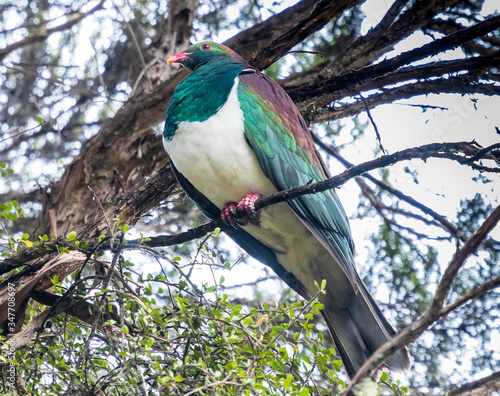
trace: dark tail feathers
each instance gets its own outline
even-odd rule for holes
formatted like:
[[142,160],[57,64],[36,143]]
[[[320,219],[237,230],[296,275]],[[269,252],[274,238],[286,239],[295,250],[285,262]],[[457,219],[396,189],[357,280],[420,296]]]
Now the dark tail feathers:
[[[329,329],[345,367],[348,376],[352,378],[364,363],[373,353],[378,348],[396,334],[394,329],[385,318],[361,280],[357,294],[353,295],[347,307],[337,307],[334,302],[327,302],[322,312]],[[391,371],[406,371],[411,367],[410,356],[407,349],[403,348],[392,355],[383,363]],[[328,300],[328,292],[324,301]]]

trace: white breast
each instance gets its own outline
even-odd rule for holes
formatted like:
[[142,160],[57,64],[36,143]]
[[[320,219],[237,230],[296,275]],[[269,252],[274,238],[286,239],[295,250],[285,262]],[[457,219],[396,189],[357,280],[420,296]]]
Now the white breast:
[[275,188],[263,173],[255,155],[245,139],[243,115],[237,95],[239,79],[237,77],[227,101],[221,109],[207,120],[202,122],[180,122],[175,135],[171,141],[163,140],[164,146],[176,168],[201,192],[218,207],[222,208],[226,202],[233,201],[238,202],[249,193],[259,193],[263,195],[268,195],[277,192]]

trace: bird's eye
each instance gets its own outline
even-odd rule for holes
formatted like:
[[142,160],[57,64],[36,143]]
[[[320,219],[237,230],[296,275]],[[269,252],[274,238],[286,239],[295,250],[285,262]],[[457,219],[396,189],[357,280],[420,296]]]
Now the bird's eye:
[[209,44],[203,44],[201,47],[202,50],[209,50],[211,49],[211,45]]

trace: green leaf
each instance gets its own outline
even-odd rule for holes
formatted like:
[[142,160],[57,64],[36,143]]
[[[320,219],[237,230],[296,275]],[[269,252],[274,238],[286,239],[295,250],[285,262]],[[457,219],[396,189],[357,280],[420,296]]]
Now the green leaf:
[[67,237],[68,241],[73,241],[76,237],[77,235],[75,231],[71,231],[68,235]]
[[308,389],[306,388],[301,388],[303,389],[299,392],[299,396],[310,396],[310,393]]
[[228,342],[233,343],[235,343],[241,341],[241,337],[235,334],[236,335],[232,335],[227,338]]
[[339,360],[333,360],[332,363],[336,371],[339,372],[342,366],[342,362]]

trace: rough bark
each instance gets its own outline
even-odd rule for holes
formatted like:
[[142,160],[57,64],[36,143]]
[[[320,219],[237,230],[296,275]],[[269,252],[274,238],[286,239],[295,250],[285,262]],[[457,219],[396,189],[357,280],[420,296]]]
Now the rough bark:
[[[42,198],[43,211],[38,217],[33,235],[47,234],[56,237],[75,229],[79,234],[85,229],[90,230],[86,226],[101,209],[101,203],[123,191],[128,191],[143,180],[145,176],[160,168],[167,160],[159,138],[151,128],[161,122],[160,114],[166,109],[165,99],[170,97],[177,83],[184,77],[185,73],[177,71],[170,78],[166,63],[157,60],[150,67],[139,72],[136,92],[144,92],[132,96],[124,107],[118,111],[114,118],[107,120],[99,132],[85,144],[80,153],[68,167],[60,180],[51,184]],[[164,54],[169,54],[188,46],[191,35],[193,18],[198,6],[198,1],[194,0],[189,1],[175,0],[169,3],[171,11],[165,21],[162,34],[155,44],[144,53],[148,58],[162,59]],[[102,229],[95,229],[93,233],[100,233]],[[168,82],[158,84],[160,80]],[[152,84],[157,84],[151,91]],[[83,211],[78,208],[88,209]]]
[[496,372],[488,376],[462,386],[449,392],[447,396],[489,396],[495,391],[500,391],[500,372]]

